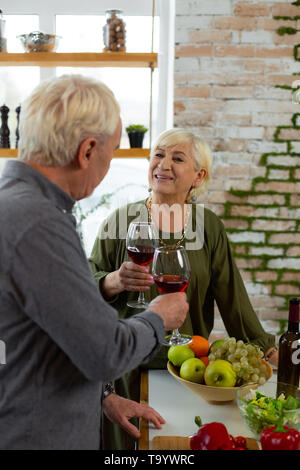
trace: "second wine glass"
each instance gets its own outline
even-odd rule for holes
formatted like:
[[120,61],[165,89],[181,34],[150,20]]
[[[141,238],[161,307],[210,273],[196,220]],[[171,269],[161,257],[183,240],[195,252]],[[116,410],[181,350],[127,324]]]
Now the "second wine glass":
[[[169,246],[171,247],[160,247],[155,250],[152,268],[153,277],[159,291],[163,294],[178,292],[183,292],[187,288],[190,278],[191,271],[188,256],[183,246],[175,247]],[[181,335],[178,329],[174,329],[171,336],[167,336],[163,344],[170,346],[173,345],[182,345],[190,343],[192,341],[192,337],[187,335]]]
[[[127,253],[133,262],[141,266],[146,266],[152,261],[156,247],[158,243],[158,234],[155,225],[151,222],[133,222],[129,225],[126,242]],[[133,301],[128,301],[127,304],[129,307],[142,309],[147,308],[149,304],[145,300],[145,296],[143,291],[140,291],[138,299]]]

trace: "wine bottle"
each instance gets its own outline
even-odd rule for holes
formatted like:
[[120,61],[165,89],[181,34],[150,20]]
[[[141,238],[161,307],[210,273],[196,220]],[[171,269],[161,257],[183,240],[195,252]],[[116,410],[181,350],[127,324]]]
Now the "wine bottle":
[[[288,328],[286,332],[282,334],[279,340],[279,353],[277,387],[277,396],[283,393],[287,396],[288,395],[294,396],[294,387],[299,387],[299,375],[300,367],[299,360],[297,360],[297,350],[300,346],[299,317],[299,307],[300,299],[296,298],[291,298],[289,302],[289,307]],[[288,384],[285,386],[281,384]]]

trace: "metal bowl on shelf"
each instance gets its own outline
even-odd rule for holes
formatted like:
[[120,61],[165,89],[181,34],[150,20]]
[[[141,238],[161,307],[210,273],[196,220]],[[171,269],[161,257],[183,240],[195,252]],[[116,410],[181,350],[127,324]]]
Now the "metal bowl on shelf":
[[20,40],[24,48],[25,52],[53,52],[57,49],[59,41],[61,37],[54,34],[46,34],[39,31],[35,31],[28,34],[22,34],[17,36]]

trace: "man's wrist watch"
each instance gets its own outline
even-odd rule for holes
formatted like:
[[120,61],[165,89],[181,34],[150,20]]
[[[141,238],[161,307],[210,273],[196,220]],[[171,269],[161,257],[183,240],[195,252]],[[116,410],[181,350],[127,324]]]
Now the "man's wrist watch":
[[111,393],[115,393],[115,391],[111,384],[107,383],[104,387],[103,392],[103,399],[107,398]]
[[275,353],[278,351],[278,347],[276,346],[273,347],[267,351],[267,352],[264,357],[264,358],[268,363],[270,359],[273,355]]

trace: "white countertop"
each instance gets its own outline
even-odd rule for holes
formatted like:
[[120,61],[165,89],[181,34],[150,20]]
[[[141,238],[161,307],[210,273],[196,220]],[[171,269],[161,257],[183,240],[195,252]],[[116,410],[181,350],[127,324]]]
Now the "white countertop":
[[151,443],[153,438],[158,435],[162,436],[189,436],[195,433],[198,428],[194,421],[195,416],[200,416],[203,424],[214,421],[221,422],[227,427],[228,432],[234,436],[241,435],[245,437],[253,437],[241,418],[236,401],[219,405],[207,403],[200,397],[179,383],[171,376],[167,370],[148,370],[148,404],[161,414],[166,421],[161,430],[157,430],[149,425],[149,449],[151,449]]

